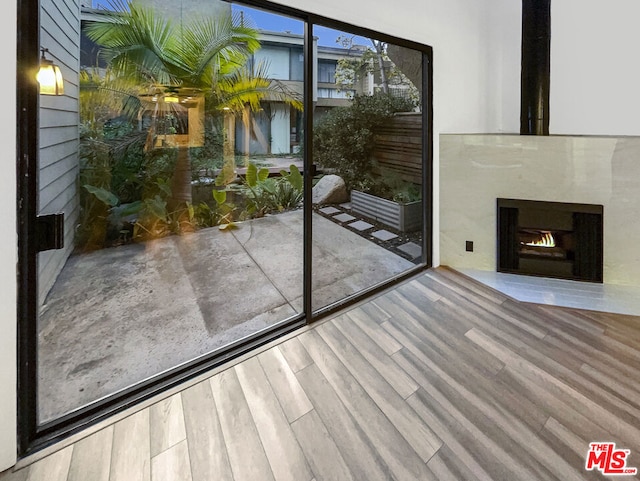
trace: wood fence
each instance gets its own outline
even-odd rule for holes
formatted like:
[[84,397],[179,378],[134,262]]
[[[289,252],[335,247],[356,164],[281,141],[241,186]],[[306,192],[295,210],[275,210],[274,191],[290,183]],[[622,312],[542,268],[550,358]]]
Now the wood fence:
[[422,113],[402,113],[395,116],[388,124],[375,130],[375,145],[373,157],[377,164],[373,171],[376,175],[384,175],[390,172],[396,174],[403,180],[417,184],[422,184],[422,139],[424,134],[422,128]]

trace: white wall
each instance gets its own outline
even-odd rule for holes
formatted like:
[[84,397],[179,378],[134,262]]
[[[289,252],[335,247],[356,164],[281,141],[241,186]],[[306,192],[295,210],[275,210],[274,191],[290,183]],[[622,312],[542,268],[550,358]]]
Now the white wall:
[[[442,135],[440,144],[442,193],[441,202],[443,213],[441,224],[441,262],[446,266],[496,271],[497,220],[496,198],[507,198],[603,205],[604,211],[604,284],[640,285],[640,252],[637,248],[636,239],[640,238],[640,223],[633,221],[640,211],[640,138],[626,137],[484,135]],[[465,252],[466,240],[474,241],[474,252]]]
[[269,78],[281,80],[290,80],[290,51],[288,47],[265,46],[254,53],[254,61],[256,65],[263,63],[268,69],[267,77]]
[[[152,6],[178,22],[186,16],[187,12],[204,12],[208,15],[212,13],[223,12],[228,13],[230,10],[230,4],[221,0],[137,0],[139,3]],[[86,5],[90,3],[97,4],[95,0],[92,2],[77,2]],[[99,3],[103,5],[107,3],[103,0]]]
[[13,465],[16,458],[16,376],[17,372],[16,351],[16,272],[17,250],[16,217],[16,193],[15,156],[16,134],[15,109],[10,106],[15,105],[16,75],[15,53],[16,49],[16,34],[17,2],[8,2],[3,8],[4,13],[0,19],[0,27],[5,33],[4,48],[0,50],[0,64],[5,67],[0,83],[6,99],[5,115],[0,116],[0,143],[3,147],[3,174],[0,178],[0,217],[3,227],[3,234],[0,238],[0,431],[0,472]]
[[640,4],[637,0],[553,0],[551,14],[552,29],[551,38],[550,133],[555,134],[598,135],[640,135],[640,118],[638,114],[640,107],[640,64],[638,60]]

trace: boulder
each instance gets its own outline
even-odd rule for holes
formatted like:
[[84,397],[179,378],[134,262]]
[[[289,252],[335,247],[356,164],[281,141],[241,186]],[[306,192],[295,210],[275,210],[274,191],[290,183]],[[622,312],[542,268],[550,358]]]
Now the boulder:
[[332,174],[323,176],[313,188],[312,195],[313,204],[335,204],[348,202],[349,198],[345,182],[340,176]]

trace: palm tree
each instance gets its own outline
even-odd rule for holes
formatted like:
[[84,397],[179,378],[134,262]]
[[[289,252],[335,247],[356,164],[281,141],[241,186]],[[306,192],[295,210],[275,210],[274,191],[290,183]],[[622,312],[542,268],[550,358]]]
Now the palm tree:
[[[252,54],[260,47],[257,30],[229,14],[215,17],[198,17],[186,25],[175,25],[171,19],[164,18],[149,8],[121,0],[115,0],[111,5],[112,10],[106,13],[108,21],[90,23],[86,29],[87,36],[101,46],[101,55],[106,60],[113,75],[120,82],[125,78],[136,91],[144,106],[152,112],[152,122],[149,129],[148,148],[156,147],[159,121],[169,113],[184,110],[184,103],[199,106],[201,115],[227,112],[240,115],[247,110],[258,110],[262,100],[282,101],[301,109],[301,101],[281,83],[267,78],[265,65],[248,66]],[[191,169],[188,145],[180,145],[172,184],[172,199],[175,205],[191,202]]]

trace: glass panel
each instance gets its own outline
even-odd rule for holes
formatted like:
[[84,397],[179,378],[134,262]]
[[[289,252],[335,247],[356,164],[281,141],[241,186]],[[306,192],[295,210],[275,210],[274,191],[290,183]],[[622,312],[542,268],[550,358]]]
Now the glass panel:
[[[67,125],[60,127],[61,99],[47,99],[42,111],[40,196],[42,213],[65,211],[67,249],[40,253],[39,383],[38,404],[41,424],[273,326],[302,312],[303,217],[300,141],[303,84],[299,66],[303,43],[303,22],[222,2],[184,1],[139,2],[115,14],[83,7],[83,51],[101,55],[83,55],[79,90],[80,142],[78,147],[73,114]],[[168,26],[166,39],[153,39],[162,29],[154,28],[155,22]],[[146,15],[134,15],[142,3],[151,11]],[[288,78],[294,64],[297,74]]]
[[290,53],[290,62],[291,75],[290,80],[298,81],[302,81],[304,78],[304,57],[303,48],[299,47],[292,47]]
[[313,307],[316,311],[385,281],[423,262],[422,144],[425,134],[422,124],[422,52],[366,37],[314,26],[314,34],[317,38],[317,80],[314,116],[313,159],[318,168],[318,176],[314,179],[313,234]]

